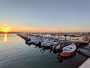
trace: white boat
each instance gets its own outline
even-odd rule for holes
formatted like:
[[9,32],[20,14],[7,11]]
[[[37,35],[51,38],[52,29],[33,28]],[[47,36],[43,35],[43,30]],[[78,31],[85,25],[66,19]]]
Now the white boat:
[[41,45],[44,46],[50,46],[57,45],[58,42],[53,40],[54,39],[52,39],[46,38],[48,39],[43,39]]
[[27,41],[29,45],[30,44],[34,44],[37,45],[40,41],[41,43],[41,38],[39,37],[32,36],[31,35],[30,40]]

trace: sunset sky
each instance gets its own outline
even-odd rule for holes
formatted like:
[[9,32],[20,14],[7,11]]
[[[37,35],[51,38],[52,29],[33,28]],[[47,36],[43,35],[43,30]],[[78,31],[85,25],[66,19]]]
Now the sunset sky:
[[66,32],[70,31],[68,32],[85,31],[90,31],[90,0],[0,0],[0,31],[2,31],[2,29],[6,28],[7,30],[7,28],[11,30],[12,31],[38,31],[36,32],[41,31],[49,32],[48,31],[54,32],[52,31],[59,32]]

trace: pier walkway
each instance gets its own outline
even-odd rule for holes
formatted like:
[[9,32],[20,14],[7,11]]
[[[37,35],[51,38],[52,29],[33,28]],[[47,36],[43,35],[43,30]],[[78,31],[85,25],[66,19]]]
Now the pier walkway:
[[90,68],[90,58],[89,58],[78,68]]

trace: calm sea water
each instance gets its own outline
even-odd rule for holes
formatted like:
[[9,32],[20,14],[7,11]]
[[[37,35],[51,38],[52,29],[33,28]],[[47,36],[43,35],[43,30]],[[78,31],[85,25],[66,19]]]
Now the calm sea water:
[[0,34],[0,68],[77,68],[81,63],[81,62],[85,60],[85,58],[79,55],[78,55],[73,58],[66,60],[62,63],[59,63],[57,59],[57,56],[55,54],[51,53],[50,53],[47,51],[46,51],[43,53],[40,52],[40,48],[36,48],[32,46],[31,47],[25,44],[25,41],[16,35],[14,34],[10,35],[12,34],[6,35],[8,34]]

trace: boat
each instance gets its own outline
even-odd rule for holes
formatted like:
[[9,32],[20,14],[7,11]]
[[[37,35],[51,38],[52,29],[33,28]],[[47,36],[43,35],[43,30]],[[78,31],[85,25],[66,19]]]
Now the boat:
[[50,49],[54,46],[58,44],[58,41],[56,41],[53,39],[48,38],[44,38],[42,42],[41,41],[41,46],[45,49]]
[[26,40],[26,42],[28,45],[32,45],[32,44],[37,46],[40,45],[41,45],[41,38],[39,37],[31,36],[29,40]]
[[73,43],[69,45],[62,48],[62,52],[60,53],[59,54],[62,59],[66,59],[72,57],[76,55],[76,52],[75,52],[77,48],[75,44]]

